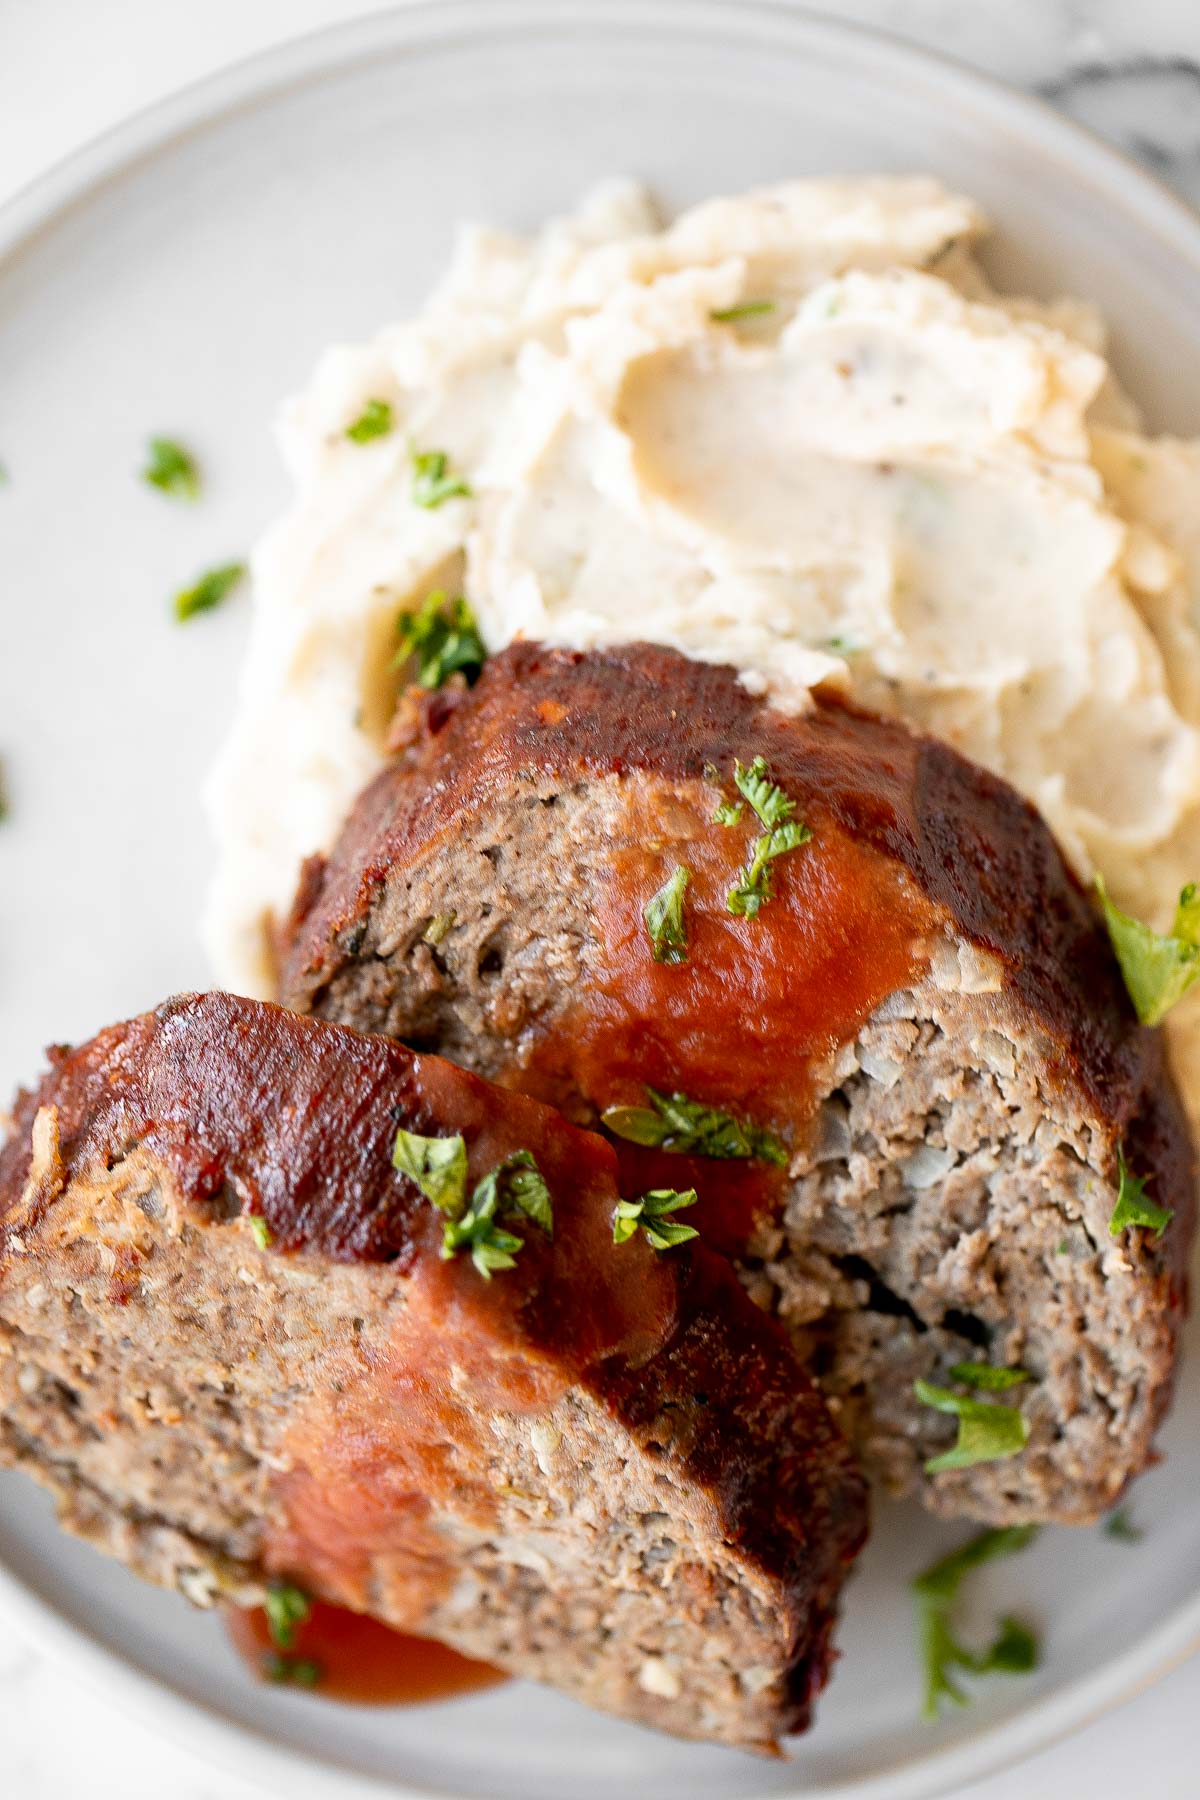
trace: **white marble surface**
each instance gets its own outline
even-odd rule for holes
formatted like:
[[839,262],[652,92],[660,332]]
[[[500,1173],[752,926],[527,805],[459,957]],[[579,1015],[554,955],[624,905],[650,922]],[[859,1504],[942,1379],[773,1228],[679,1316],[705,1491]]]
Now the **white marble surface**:
[[[826,12],[881,25],[1038,91],[1137,155],[1200,203],[1200,0],[826,0]],[[373,10],[358,0],[208,0],[190,7],[143,0],[0,0],[0,202],[78,145],[131,112],[196,78],[279,40]],[[12,1800],[263,1800],[266,1792],[216,1772],[129,1721],[32,1652],[0,1614],[0,1794]],[[1152,1791],[1157,1800],[1192,1800],[1200,1791],[1194,1746],[1196,1714],[1200,1712],[1199,1658],[1125,1707],[1013,1772],[970,1788],[970,1800],[1118,1800]],[[304,1800],[302,1784],[290,1782],[288,1800]]]

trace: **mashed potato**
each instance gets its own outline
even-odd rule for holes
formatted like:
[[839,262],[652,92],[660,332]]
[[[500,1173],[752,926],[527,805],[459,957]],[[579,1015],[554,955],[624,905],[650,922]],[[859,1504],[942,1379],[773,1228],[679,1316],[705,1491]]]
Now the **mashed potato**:
[[[1082,876],[1102,870],[1119,905],[1165,927],[1182,884],[1200,873],[1200,445],[1148,438],[1107,372],[1100,319],[1081,303],[1037,304],[992,293],[970,251],[985,227],[973,204],[926,179],[806,180],[700,206],[663,229],[641,188],[614,184],[533,241],[472,229],[423,313],[362,347],[332,349],[283,418],[282,445],[298,494],[255,558],[255,619],[238,717],[208,793],[221,856],[206,927],[220,979],[246,993],[270,991],[269,920],[287,909],[302,856],[329,845],[351,801],[379,763],[397,677],[390,671],[397,614],[440,585],[466,594],[492,650],[519,636],[580,648],[644,637],[738,667],[747,685],[798,711],[820,681],[936,733],[1014,783],[1040,807]],[[413,453],[443,451],[472,492],[429,509],[413,502]],[[1200,1011],[1185,1007],[1174,1031],[1192,1093],[1200,1097]],[[394,429],[363,444],[346,433],[371,399],[388,403]]]

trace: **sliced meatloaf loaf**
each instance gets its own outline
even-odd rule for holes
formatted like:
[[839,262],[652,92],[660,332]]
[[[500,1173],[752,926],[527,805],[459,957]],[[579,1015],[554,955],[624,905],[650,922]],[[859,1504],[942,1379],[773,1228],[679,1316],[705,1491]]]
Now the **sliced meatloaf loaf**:
[[438,1059],[253,1002],[215,995],[177,1000],[55,1057],[38,1091],[21,1096],[0,1176],[0,1461],[26,1469],[56,1492],[64,1523],[148,1577],[204,1602],[223,1595],[251,1603],[270,1575],[666,1731],[763,1749],[804,1724],[826,1672],[837,1591],[865,1533],[865,1482],[779,1328],[752,1305],[721,1259],[691,1244],[658,1253],[642,1232],[615,1244],[616,1161],[607,1143]]
[[[804,717],[782,717],[726,670],[643,644],[584,655],[519,643],[490,662],[472,692],[429,697],[415,742],[362,796],[328,864],[309,867],[283,947],[282,996],[288,1005],[425,1046],[618,1133],[626,1184],[667,1180],[700,1188],[694,1220],[710,1244],[732,1254],[749,1293],[784,1321],[873,1472],[940,1512],[999,1522],[1095,1519],[1146,1462],[1170,1391],[1193,1215],[1192,1153],[1157,1036],[1137,1026],[1102,926],[1038,815],[1009,788],[943,745],[825,699]],[[1172,1221],[1162,1235],[1137,1226],[1111,1233],[1122,1159]],[[978,1408],[1004,1405],[1020,1417],[979,1419]]]

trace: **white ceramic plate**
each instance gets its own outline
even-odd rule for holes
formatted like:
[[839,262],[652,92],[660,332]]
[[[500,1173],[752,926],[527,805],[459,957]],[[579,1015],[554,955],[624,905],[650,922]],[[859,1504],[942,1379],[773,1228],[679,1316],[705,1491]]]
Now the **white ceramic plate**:
[[[45,180],[0,220],[0,456],[12,479],[0,496],[0,742],[13,810],[0,835],[0,1093],[37,1068],[44,1041],[77,1037],[207,977],[194,926],[210,860],[196,790],[226,723],[246,621],[244,601],[182,630],[170,622],[165,597],[208,563],[240,554],[285,497],[268,430],[278,399],[302,381],[318,349],[413,307],[443,264],[459,217],[530,227],[604,173],[646,175],[672,206],[781,175],[834,170],[932,170],[984,201],[1000,226],[993,266],[1001,281],[1046,294],[1072,289],[1100,300],[1115,328],[1119,369],[1160,429],[1200,430],[1200,224],[1145,176],[1036,104],[896,43],[788,12],[677,0],[467,0],[370,19],[259,59],[140,117]],[[1146,1541],[1134,1551],[1093,1532],[1053,1532],[978,1588],[981,1605],[1018,1604],[1045,1625],[1046,1663],[1035,1677],[986,1683],[972,1709],[933,1728],[921,1725],[905,1582],[929,1557],[961,1536],[908,1511],[882,1510],[874,1543],[848,1594],[841,1666],[813,1734],[780,1766],[658,1739],[526,1686],[408,1712],[342,1708],[250,1684],[218,1626],[57,1535],[45,1500],[13,1476],[0,1481],[0,1599],[43,1643],[154,1721],[247,1773],[313,1796],[375,1791],[538,1800],[785,1795],[926,1796],[986,1772],[1067,1730],[1161,1672],[1200,1639],[1200,1382],[1186,1379],[1164,1443],[1169,1456],[1136,1493]],[[150,431],[178,432],[201,450],[211,481],[196,509],[168,506],[132,473]]]

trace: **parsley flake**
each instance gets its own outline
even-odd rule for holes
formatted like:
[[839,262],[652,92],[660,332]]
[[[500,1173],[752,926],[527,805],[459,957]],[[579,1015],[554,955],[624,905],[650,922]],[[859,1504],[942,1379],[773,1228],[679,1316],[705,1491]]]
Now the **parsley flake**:
[[1156,1026],[1200,978],[1200,895],[1194,882],[1182,888],[1170,933],[1160,934],[1115,906],[1109,897],[1103,879],[1097,876],[1095,886],[1102,904],[1109,936],[1140,1023]]
[[953,1379],[972,1387],[987,1391],[1005,1391],[1029,1381],[1032,1377],[1029,1372],[1019,1367],[1008,1368],[978,1363],[962,1362],[953,1366],[950,1372]]
[[644,909],[644,918],[655,962],[677,964],[687,962],[687,934],[684,916],[684,898],[691,871],[681,863],[652,897]]
[[972,1674],[1027,1672],[1037,1667],[1039,1652],[1037,1638],[1029,1628],[1009,1614],[1000,1619],[998,1634],[988,1649],[978,1654],[967,1649],[955,1635],[952,1614],[964,1577],[985,1563],[1020,1552],[1034,1540],[1038,1528],[1026,1525],[984,1531],[927,1569],[911,1583],[917,1607],[918,1638],[924,1671],[924,1716],[935,1719],[943,1699],[962,1706],[968,1699],[951,1672],[957,1668]]
[[361,413],[346,429],[345,435],[350,440],[361,445],[390,434],[394,427],[393,409],[388,402],[377,398],[371,398],[366,403]]
[[1141,1542],[1145,1535],[1144,1530],[1135,1523],[1128,1509],[1123,1507],[1110,1514],[1106,1519],[1103,1527],[1105,1535],[1119,1542],[1132,1545]]
[[193,586],[176,594],[172,603],[176,618],[181,623],[198,614],[217,608],[247,573],[246,565],[240,561],[219,566],[203,574]]
[[[739,791],[766,830],[753,843],[749,860],[727,897],[728,912],[754,920],[763,905],[772,898],[772,865],[777,858],[806,844],[814,835],[809,827],[794,818],[795,804],[771,778],[765,759],[759,755],[748,768],[735,760],[734,781]],[[714,822],[727,826],[735,825],[742,817],[742,804],[722,802],[714,816]]]
[[174,498],[196,500],[200,492],[200,473],[195,460],[185,448],[176,441],[158,436],[148,439],[146,464],[142,472],[142,480]]
[[483,1217],[472,1209],[459,1221],[451,1221],[445,1227],[441,1254],[442,1260],[451,1261],[462,1249],[469,1249],[474,1266],[485,1280],[490,1280],[493,1273],[515,1268],[515,1258],[523,1246],[523,1240],[500,1226],[494,1219]]
[[440,450],[421,452],[413,450],[411,454],[414,475],[412,489],[412,497],[415,504],[426,509],[435,509],[451,498],[472,497],[472,490],[464,478],[451,472],[447,453]]
[[960,1396],[918,1378],[914,1383],[914,1393],[920,1402],[941,1412],[956,1415],[959,1422],[958,1438],[951,1449],[925,1462],[925,1471],[932,1474],[1008,1458],[1021,1452],[1028,1441],[1028,1427],[1021,1413],[1013,1407]]
[[508,1156],[476,1185],[470,1211],[489,1217],[498,1211],[519,1213],[529,1218],[549,1236],[553,1236],[552,1204],[548,1187],[532,1154],[524,1149]]
[[461,596],[448,600],[444,590],[433,590],[416,611],[400,613],[397,620],[398,645],[392,667],[401,670],[411,659],[416,658],[416,677],[420,686],[432,690],[442,687],[453,673],[462,673],[469,686],[477,679],[487,656],[470,603]]
[[727,894],[727,908],[734,915],[754,919],[763,905],[772,898],[770,864],[779,856],[802,846],[812,838],[812,831],[805,825],[790,821],[769,834],[760,836],[755,842],[751,858],[740,879]]
[[765,758],[758,756],[748,768],[735,760],[734,781],[739,791],[749,803],[762,824],[769,830],[774,830],[790,820],[795,810],[795,803],[787,797],[779,786],[771,781]]
[[1123,1149],[1118,1149],[1119,1186],[1117,1199],[1109,1224],[1110,1235],[1117,1236],[1124,1229],[1142,1227],[1153,1231],[1156,1237],[1160,1237],[1173,1217],[1173,1209],[1160,1206],[1147,1198],[1145,1192],[1150,1177],[1140,1178],[1133,1175],[1125,1161]]
[[272,1641],[280,1650],[289,1650],[293,1647],[296,1629],[307,1621],[311,1613],[312,1603],[310,1597],[295,1584],[282,1580],[273,1580],[268,1583],[264,1599],[263,1608]]
[[641,1228],[647,1240],[656,1251],[661,1252],[700,1236],[695,1228],[669,1219],[667,1215],[695,1204],[697,1200],[696,1190],[655,1189],[648,1192],[635,1201],[619,1200],[614,1214],[613,1243],[619,1245],[625,1243]]
[[549,1190],[532,1154],[524,1149],[511,1154],[476,1184],[468,1204],[466,1193],[467,1165],[465,1140],[461,1136],[427,1137],[399,1129],[393,1152],[393,1165],[412,1179],[426,1198],[446,1216],[441,1252],[444,1261],[467,1249],[477,1270],[487,1280],[495,1271],[513,1268],[524,1241],[498,1224],[497,1214],[518,1214],[528,1218],[548,1235],[553,1236],[552,1202]]
[[454,1217],[464,1209],[467,1174],[466,1142],[461,1136],[441,1137],[425,1137],[402,1128],[397,1131],[393,1151],[393,1166],[412,1180],[426,1199],[442,1212]]
[[702,1105],[678,1091],[668,1095],[646,1086],[651,1107],[611,1106],[604,1111],[602,1121],[615,1136],[643,1146],[681,1154],[692,1154],[722,1159],[757,1159],[783,1167],[789,1159],[786,1147],[774,1134],[723,1111]]
[[273,1241],[273,1235],[267,1221],[263,1216],[256,1214],[247,1215],[252,1234],[259,1249],[264,1251],[270,1247]]
[[729,323],[771,314],[776,310],[776,302],[769,299],[761,299],[742,302],[726,308],[711,310],[709,315],[712,322]]
[[307,1687],[319,1685],[324,1673],[322,1666],[315,1659],[289,1656],[277,1653],[267,1653],[263,1658],[261,1666],[264,1679],[276,1684],[289,1684]]

